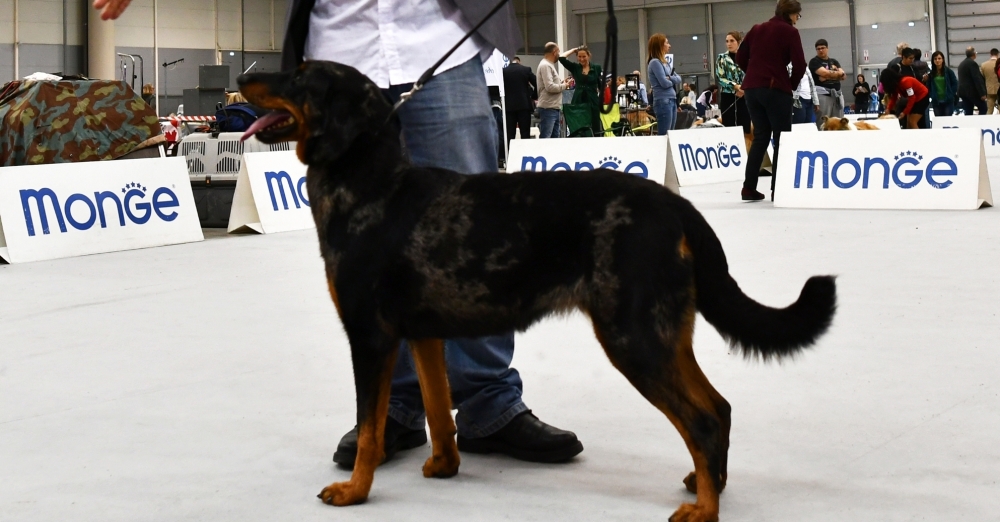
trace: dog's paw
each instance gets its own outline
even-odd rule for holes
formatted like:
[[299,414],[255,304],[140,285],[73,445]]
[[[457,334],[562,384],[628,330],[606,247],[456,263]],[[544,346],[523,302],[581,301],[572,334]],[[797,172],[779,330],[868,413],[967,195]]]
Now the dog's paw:
[[325,504],[337,506],[345,506],[359,504],[365,502],[368,496],[369,490],[358,486],[350,481],[346,482],[334,483],[324,488],[318,496]]
[[[697,485],[696,474],[695,472],[691,472],[684,478],[683,482],[687,490],[692,493],[697,494]],[[721,474],[720,487],[720,492],[725,489],[727,478],[727,474]]]
[[697,494],[697,481],[695,472],[691,472],[684,478],[683,482],[687,490],[692,493]]
[[718,522],[718,510],[712,511],[694,504],[682,504],[678,510],[669,518],[669,522]]
[[458,472],[460,460],[457,450],[452,453],[446,453],[442,455],[434,455],[427,459],[423,467],[423,475],[427,478],[449,478],[455,476]]

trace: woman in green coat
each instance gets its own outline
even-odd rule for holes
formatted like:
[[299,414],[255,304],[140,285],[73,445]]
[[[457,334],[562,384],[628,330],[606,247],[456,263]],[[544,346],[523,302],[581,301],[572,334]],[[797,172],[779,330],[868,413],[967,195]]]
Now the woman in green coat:
[[[601,122],[602,88],[603,90],[601,69],[599,65],[591,64],[591,53],[585,45],[568,51],[562,54],[559,59],[560,63],[570,72],[575,82],[575,91],[571,103],[564,105],[564,116],[570,132],[570,137],[593,136],[603,136],[603,127]],[[575,53],[579,63],[569,61],[566,57]]]

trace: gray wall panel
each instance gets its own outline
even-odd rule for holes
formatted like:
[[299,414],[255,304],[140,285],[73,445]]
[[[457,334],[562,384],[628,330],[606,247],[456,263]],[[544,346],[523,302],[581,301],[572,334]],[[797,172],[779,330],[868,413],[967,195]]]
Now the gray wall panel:
[[[19,55],[19,74],[22,78],[35,72],[78,74],[82,72],[81,68],[83,48],[82,46],[68,46],[44,44],[21,44]],[[14,70],[13,66],[14,48],[13,44],[2,44],[0,48],[0,84],[5,83],[14,79]]]
[[14,48],[12,44],[0,44],[0,85],[4,84],[14,79],[14,72],[13,68],[14,54],[13,50]]
[[[199,80],[198,66],[202,64],[209,65],[215,65],[216,59],[215,51],[211,49],[181,49],[159,48],[159,63],[154,63],[153,48],[119,47],[115,50],[120,53],[136,54],[143,57],[144,67],[145,83],[154,84],[155,72],[159,69],[160,78],[156,91],[160,99],[160,115],[166,115],[176,111],[177,107],[182,101],[183,89],[197,88]],[[184,57],[183,62],[170,66],[166,72],[161,64],[176,60]],[[117,75],[120,76],[120,69],[121,59],[119,58]],[[139,80],[136,80],[137,90],[139,90]]]
[[243,53],[237,50],[223,50],[221,53],[221,65],[230,65],[230,83],[229,88],[235,90],[237,87],[236,78],[247,68],[253,66],[250,72],[276,72],[280,71],[280,52],[251,52]]
[[877,29],[872,29],[870,25],[858,25],[858,59],[864,66],[863,53],[867,48],[869,55],[869,64],[886,64],[896,56],[896,46],[901,42],[907,42],[911,48],[916,48],[925,51],[925,57],[929,59],[931,48],[929,23],[925,22],[917,22],[913,28],[903,22],[879,23]]

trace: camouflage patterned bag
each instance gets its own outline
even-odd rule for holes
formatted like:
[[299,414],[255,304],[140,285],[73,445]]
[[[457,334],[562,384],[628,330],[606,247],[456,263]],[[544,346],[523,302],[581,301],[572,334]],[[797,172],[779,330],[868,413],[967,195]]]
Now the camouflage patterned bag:
[[0,166],[11,166],[115,159],[129,153],[142,142],[161,133],[156,113],[124,82],[84,80],[78,81],[41,82],[27,81],[9,84],[3,88],[4,95],[0,107]]

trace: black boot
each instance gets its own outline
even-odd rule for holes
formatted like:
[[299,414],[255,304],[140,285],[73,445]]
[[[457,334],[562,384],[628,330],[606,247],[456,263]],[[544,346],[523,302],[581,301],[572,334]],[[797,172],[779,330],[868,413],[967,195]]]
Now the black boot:
[[463,452],[486,454],[491,453],[501,453],[519,460],[534,462],[551,463],[567,461],[584,450],[582,444],[574,433],[556,428],[541,421],[528,410],[513,419],[497,432],[483,438],[465,438],[459,434],[457,441],[459,450]]
[[741,197],[743,201],[757,201],[765,199],[765,195],[755,190],[744,188],[741,191]]
[[[391,460],[398,451],[412,449],[426,444],[427,440],[425,429],[412,430],[401,424],[391,417],[387,417],[384,438],[384,448],[385,456],[383,463]],[[333,456],[333,461],[339,465],[348,469],[353,469],[358,451],[357,441],[358,433],[358,427],[356,426],[342,437]]]

